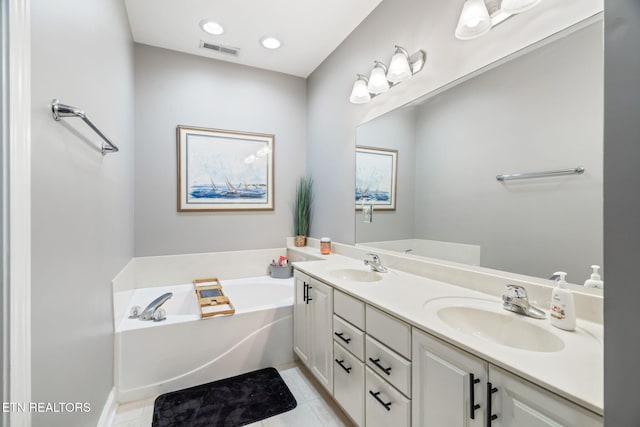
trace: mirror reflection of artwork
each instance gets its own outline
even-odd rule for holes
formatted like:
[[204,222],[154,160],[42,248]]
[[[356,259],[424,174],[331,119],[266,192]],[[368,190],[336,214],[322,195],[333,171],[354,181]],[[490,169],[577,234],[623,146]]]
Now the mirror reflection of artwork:
[[178,126],[178,130],[179,211],[250,210],[273,210],[273,148],[274,136],[270,135]]
[[355,195],[356,209],[361,210],[364,202],[374,205],[376,210],[396,210],[396,202],[397,150],[392,150],[368,147],[356,147],[356,182]]
[[[603,266],[603,75],[602,21],[575,29],[550,43],[541,43],[524,54],[514,55],[495,67],[485,69],[441,91],[437,91],[361,124],[356,131],[356,144],[402,150],[398,179],[399,204],[393,215],[376,216],[373,227],[363,223],[360,215],[355,216],[355,241],[372,251],[385,250],[461,263],[548,279],[557,271],[567,271],[570,283],[582,284],[591,274],[591,265]],[[585,173],[508,181],[496,181],[496,174],[547,171],[578,166],[584,166]]]

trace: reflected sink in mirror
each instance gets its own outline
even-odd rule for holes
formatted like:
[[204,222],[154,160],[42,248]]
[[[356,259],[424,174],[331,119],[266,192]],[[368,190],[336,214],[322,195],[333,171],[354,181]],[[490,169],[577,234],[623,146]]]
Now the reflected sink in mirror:
[[359,282],[376,282],[382,280],[382,276],[378,273],[369,270],[352,268],[344,268],[330,271],[331,275],[338,279]]
[[554,352],[561,351],[565,346],[563,340],[546,329],[533,323],[540,320],[534,320],[503,310],[501,302],[470,298],[466,299],[459,298],[432,300],[443,308],[437,308],[427,302],[425,308],[435,308],[437,316],[443,323],[463,333],[475,336],[488,342],[522,350],[538,352]]

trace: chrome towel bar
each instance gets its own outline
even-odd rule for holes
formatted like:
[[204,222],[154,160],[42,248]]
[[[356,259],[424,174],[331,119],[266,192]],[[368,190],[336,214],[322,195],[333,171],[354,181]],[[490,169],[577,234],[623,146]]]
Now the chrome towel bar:
[[496,176],[497,181],[502,181],[520,179],[524,179],[555,176],[567,175],[580,174],[584,173],[585,168],[581,166],[574,168],[570,169],[554,170],[550,171],[534,172],[525,173],[507,174],[500,174]]
[[105,141],[102,143],[101,150],[102,155],[109,153],[114,153],[119,151],[118,147],[111,142],[89,117],[88,118],[82,109],[60,103],[58,99],[54,99],[51,104],[51,109],[53,117],[56,121],[60,121],[63,117],[79,117]]

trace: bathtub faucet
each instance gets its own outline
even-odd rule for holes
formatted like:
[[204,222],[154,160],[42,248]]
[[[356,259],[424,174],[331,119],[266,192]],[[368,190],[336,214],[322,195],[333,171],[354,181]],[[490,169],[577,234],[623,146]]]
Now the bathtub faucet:
[[160,320],[164,320],[165,316],[163,315],[158,317],[157,314],[158,309],[168,300],[174,295],[170,291],[160,296],[151,302],[144,310],[139,317],[140,320],[154,320],[158,321]]

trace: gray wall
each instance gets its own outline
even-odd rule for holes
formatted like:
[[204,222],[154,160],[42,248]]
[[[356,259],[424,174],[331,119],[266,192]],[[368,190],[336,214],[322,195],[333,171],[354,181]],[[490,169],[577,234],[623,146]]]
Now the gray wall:
[[[134,136],[133,45],[123,2],[107,0],[85,1],[79,0],[33,0],[31,4],[32,24],[32,402],[89,402],[92,412],[71,414],[57,413],[33,414],[33,426],[53,427],[90,426],[96,424],[113,384],[113,337],[111,280],[133,256],[133,140]],[[121,152],[103,157],[98,150],[101,141],[81,120],[73,117],[57,123],[52,119],[49,104],[53,98],[81,107],[120,148]]]
[[640,372],[638,365],[640,350],[640,312],[637,305],[640,300],[640,287],[638,283],[640,252],[640,192],[640,169],[637,164],[640,157],[640,86],[637,81],[640,74],[640,56],[637,51],[640,44],[640,3],[635,0],[607,1],[605,5],[605,115],[604,176],[605,180],[604,205],[604,253],[607,270],[607,282],[604,302],[605,320],[605,420],[608,427],[640,425],[640,406],[638,402],[638,385],[640,381]]
[[403,108],[385,115],[358,127],[356,133],[357,145],[363,146],[393,149],[398,151],[397,164],[396,211],[374,210],[373,222],[364,224],[361,209],[356,212],[356,232],[358,243],[398,239],[409,239],[414,237],[414,223],[415,209],[414,205],[415,159],[415,121],[416,110],[412,108]]
[[[602,180],[603,86],[602,23],[595,24],[479,75],[428,100],[417,115],[416,146],[416,190],[415,197],[416,219],[415,238],[481,245],[481,266],[546,278],[559,270],[568,272],[568,281],[580,284],[589,277],[591,264],[603,265],[603,194]],[[544,178],[500,183],[494,178],[497,174],[572,168],[583,165],[587,171],[581,176]]]
[[[284,237],[294,234],[291,204],[298,178],[305,174],[306,119],[305,115],[306,99],[305,79],[138,44],[135,48],[136,138],[135,182],[135,251],[137,256],[190,253],[280,247],[284,245]],[[275,210],[264,212],[204,212],[194,213],[176,212],[177,184],[176,125],[181,125],[271,134],[275,134]]]

